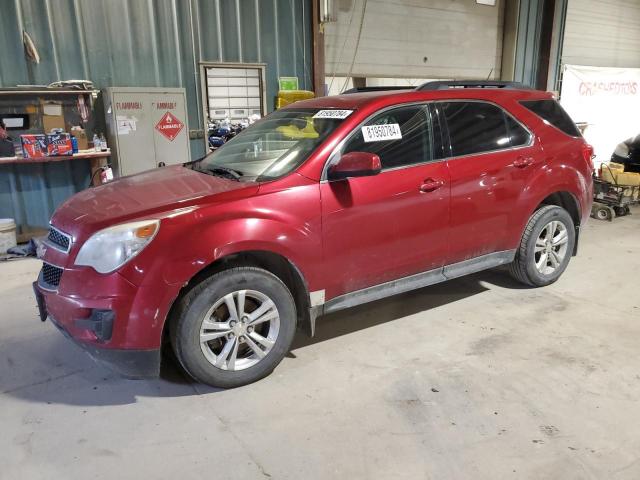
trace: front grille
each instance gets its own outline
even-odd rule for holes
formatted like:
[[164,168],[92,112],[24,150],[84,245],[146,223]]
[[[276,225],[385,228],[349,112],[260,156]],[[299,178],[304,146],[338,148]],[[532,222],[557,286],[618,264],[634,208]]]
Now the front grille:
[[47,286],[51,286],[56,287],[59,285],[63,270],[62,268],[46,263],[43,263],[42,272],[42,279],[46,287]]
[[70,246],[71,238],[67,235],[53,227],[51,227],[47,238],[49,242],[58,247],[63,251],[68,252]]

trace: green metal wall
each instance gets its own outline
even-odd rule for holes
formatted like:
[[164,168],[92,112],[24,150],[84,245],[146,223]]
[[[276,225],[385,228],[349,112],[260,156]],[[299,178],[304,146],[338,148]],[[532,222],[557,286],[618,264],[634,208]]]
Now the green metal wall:
[[[33,84],[46,85],[57,80],[86,79],[93,81],[96,88],[114,86],[185,87],[190,129],[199,129],[203,126],[199,71],[199,62],[257,62],[266,64],[267,108],[273,110],[278,76],[298,76],[300,88],[312,89],[311,21],[311,0],[0,0],[0,87]],[[23,225],[40,226],[61,201],[59,197],[45,194],[50,185],[63,185],[66,177],[70,195],[83,183],[69,177],[68,169],[46,165],[39,168],[34,166],[0,170],[0,216],[13,216]],[[25,59],[22,37],[23,29],[30,34],[38,50],[41,61],[37,65]],[[191,140],[192,159],[204,154],[204,140]],[[32,198],[41,201],[27,201],[25,196],[10,189],[12,185],[27,185]]]
[[[187,88],[189,124],[192,129],[202,126],[198,62],[263,62],[267,64],[266,79],[268,110],[273,108],[278,76],[298,76],[301,88],[312,89],[311,23],[311,0],[0,0],[0,88],[20,84],[48,84],[54,81],[70,79],[89,79],[99,88],[110,86],[158,86]],[[21,35],[22,29],[31,34],[42,61],[37,66],[25,59]],[[204,152],[204,142],[192,140],[192,155],[196,156]]]

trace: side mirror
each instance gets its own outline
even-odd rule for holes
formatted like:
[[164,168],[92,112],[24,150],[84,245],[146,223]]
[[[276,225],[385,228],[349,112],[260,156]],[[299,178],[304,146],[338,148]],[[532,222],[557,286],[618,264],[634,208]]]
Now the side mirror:
[[379,156],[373,153],[361,152],[350,152],[341,156],[337,162],[329,167],[328,172],[328,180],[339,180],[351,177],[373,176],[381,172],[381,162]]

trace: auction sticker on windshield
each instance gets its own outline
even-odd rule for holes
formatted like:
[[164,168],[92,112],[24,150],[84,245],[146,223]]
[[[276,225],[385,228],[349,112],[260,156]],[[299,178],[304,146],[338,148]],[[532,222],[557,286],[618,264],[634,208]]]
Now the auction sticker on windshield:
[[316,119],[317,118],[340,119],[344,119],[348,117],[354,110],[341,110],[333,109],[331,110],[321,110],[314,114],[312,118]]
[[364,126],[362,128],[363,140],[368,143],[372,142],[403,139],[399,125],[400,124],[394,123],[392,124],[387,124]]

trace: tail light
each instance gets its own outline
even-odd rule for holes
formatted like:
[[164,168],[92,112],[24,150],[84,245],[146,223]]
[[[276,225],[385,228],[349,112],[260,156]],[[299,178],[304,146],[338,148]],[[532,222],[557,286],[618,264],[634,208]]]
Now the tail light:
[[593,159],[594,157],[594,150],[592,146],[586,143],[584,143],[582,147],[582,151],[583,157],[592,172],[594,169]]

